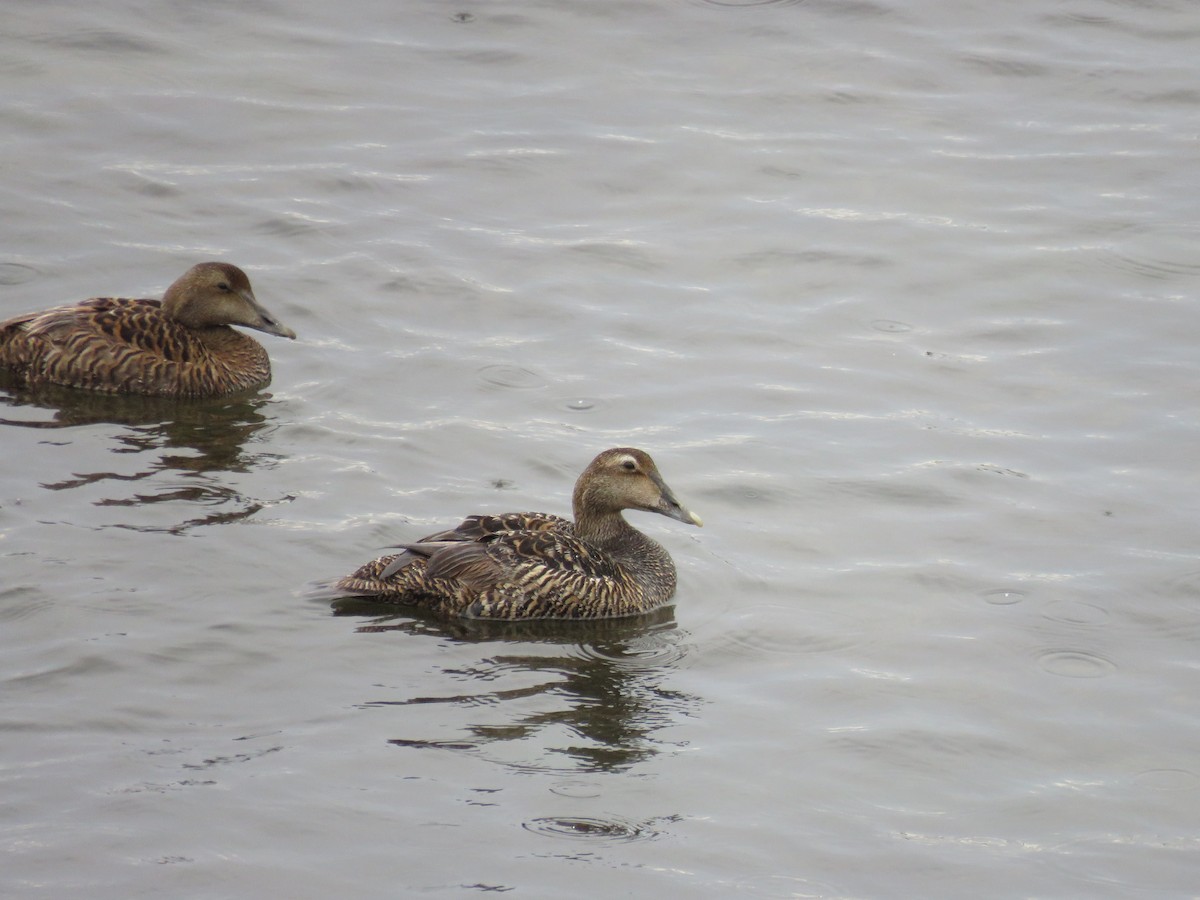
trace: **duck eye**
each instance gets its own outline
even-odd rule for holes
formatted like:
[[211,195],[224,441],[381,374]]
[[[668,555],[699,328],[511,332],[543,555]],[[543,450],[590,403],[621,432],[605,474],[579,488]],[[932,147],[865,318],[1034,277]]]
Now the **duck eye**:
[[231,292],[231,286],[226,282],[222,282],[217,284],[217,289],[223,292],[227,293]]
[[634,472],[637,468],[636,463],[632,460],[626,459],[622,464],[623,468],[627,471]]

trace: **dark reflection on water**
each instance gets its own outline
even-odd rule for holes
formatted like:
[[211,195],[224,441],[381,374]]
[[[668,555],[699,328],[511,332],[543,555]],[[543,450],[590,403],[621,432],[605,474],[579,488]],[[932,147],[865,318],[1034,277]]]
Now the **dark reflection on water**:
[[53,419],[18,419],[11,416],[0,417],[0,424],[17,427],[53,429],[92,424],[107,423],[131,426],[129,432],[117,438],[122,446],[113,451],[136,453],[161,449],[189,449],[198,452],[198,456],[163,455],[161,468],[173,468],[188,471],[248,471],[260,458],[247,455],[243,446],[249,437],[264,426],[268,419],[259,411],[270,401],[270,395],[254,393],[202,400],[179,400],[165,398],[102,394],[55,386],[29,388],[9,385],[0,380],[0,401],[12,408],[29,407],[53,412]]
[[11,377],[0,373],[0,404],[8,410],[0,418],[0,426],[54,431],[99,424],[112,424],[123,428],[110,436],[110,453],[137,458],[132,472],[123,459],[122,471],[99,467],[106,457],[96,456],[94,471],[73,471],[59,480],[41,482],[41,487],[53,491],[70,490],[105,483],[146,483],[147,490],[92,501],[99,507],[142,507],[159,503],[181,502],[221,508],[168,526],[114,523],[114,527],[179,532],[202,525],[247,519],[268,504],[245,497],[222,481],[207,477],[214,473],[242,473],[274,463],[278,455],[247,451],[251,438],[271,421],[264,412],[271,395],[254,392],[202,400],[189,400],[101,394],[55,386],[26,387],[12,383]]
[[[498,642],[512,650],[484,657],[468,669],[443,668],[444,675],[479,686],[501,684],[497,688],[455,695],[366,702],[364,707],[408,707],[431,704],[484,709],[493,721],[499,711],[501,721],[465,723],[463,739],[391,738],[391,745],[468,751],[521,770],[568,773],[624,770],[658,753],[666,744],[656,733],[675,723],[700,702],[699,698],[664,687],[662,681],[672,662],[680,659],[683,633],[677,630],[672,607],[637,617],[596,622],[547,621],[511,623],[413,618],[410,611],[379,616],[380,605],[351,600],[335,607],[335,615],[376,615],[372,621],[355,629],[360,633],[398,632],[410,636],[436,636],[464,644],[486,645]],[[496,751],[524,742],[533,750],[518,761]],[[531,700],[545,700],[544,708],[530,711]],[[536,684],[520,676],[537,673]],[[521,682],[517,687],[502,686],[510,680]],[[561,745],[563,732],[570,735],[569,743]]]

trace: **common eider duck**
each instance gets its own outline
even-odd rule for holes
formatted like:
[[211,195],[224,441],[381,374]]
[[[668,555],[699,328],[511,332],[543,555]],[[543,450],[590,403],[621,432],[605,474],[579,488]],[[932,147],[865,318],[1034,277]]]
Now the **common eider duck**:
[[9,369],[28,385],[55,384],[98,391],[188,398],[211,397],[265,385],[271,380],[268,353],[257,341],[228,326],[239,325],[291,339],[297,336],[257,302],[246,274],[236,266],[218,261],[196,264],[168,287],[162,299],[94,298],[76,304],[25,314],[0,323],[0,366]]
[[664,481],[650,455],[636,448],[613,448],[600,453],[576,480],[573,496],[574,521],[544,512],[470,516],[452,530],[434,533],[414,543],[399,545],[403,552],[379,557],[326,587],[321,593],[326,598],[353,596],[418,607],[442,615],[486,619],[595,619],[643,614],[666,604],[676,591],[676,567],[665,548],[627,523],[621,512],[626,509],[650,511],[701,527],[701,518],[681,505]]

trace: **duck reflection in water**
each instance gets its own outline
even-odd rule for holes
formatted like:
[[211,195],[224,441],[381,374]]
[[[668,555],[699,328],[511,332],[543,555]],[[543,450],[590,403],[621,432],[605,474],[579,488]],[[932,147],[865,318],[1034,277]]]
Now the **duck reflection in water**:
[[[90,466],[103,457],[90,446],[103,440],[103,448],[123,458],[110,467],[88,472],[76,468],[80,456],[64,451],[71,477],[47,476],[45,464],[35,473],[46,490],[68,490],[97,485],[138,483],[150,489],[99,498],[92,504],[105,507],[136,507],[173,502],[204,505],[205,513],[177,522],[147,526],[136,521],[113,523],[138,530],[181,532],[200,525],[240,520],[252,515],[268,504],[243,496],[212,474],[249,471],[275,462],[274,454],[248,452],[252,437],[272,420],[265,414],[272,395],[253,390],[218,398],[189,400],[91,392],[53,385],[26,386],[0,371],[0,426],[58,432],[44,443],[58,446],[77,444],[85,449]],[[118,426],[100,437],[95,430],[76,431],[79,427],[106,424]]]
[[[449,718],[460,717],[461,738],[395,737],[388,742],[398,747],[426,748],[464,752],[522,770],[571,774],[620,771],[676,747],[657,734],[690,714],[700,699],[663,685],[685,649],[670,606],[641,616],[595,621],[527,621],[447,620],[441,617],[379,616],[355,630],[366,635],[386,632],[433,635],[489,651],[496,642],[505,645],[502,652],[489,652],[468,666],[443,670],[448,679],[473,686],[467,693],[365,702],[365,708],[406,708],[438,705],[436,717],[419,716],[410,721],[442,732]],[[355,599],[335,606],[337,615],[364,615],[384,609],[378,604]]]

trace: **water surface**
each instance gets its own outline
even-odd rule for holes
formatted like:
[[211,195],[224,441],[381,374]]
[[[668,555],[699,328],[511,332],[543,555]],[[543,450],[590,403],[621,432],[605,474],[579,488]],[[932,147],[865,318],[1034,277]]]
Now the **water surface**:
[[[98,294],[155,295],[192,263],[216,257],[245,267],[260,299],[301,336],[296,343],[266,337],[275,382],[251,396],[178,404],[0,387],[0,669],[6,896],[567,896],[811,897],[1186,896],[1197,884],[1196,641],[1200,635],[1195,393],[1200,224],[1196,211],[1199,18],[1184,0],[951,5],[927,2],[360,3],[11,3],[0,44],[4,169],[0,317]],[[568,511],[571,482],[595,452],[615,444],[645,447],[705,528],[631,514],[672,552],[681,573],[676,607],[648,619],[593,627],[483,628],[424,620],[396,610],[311,603],[299,591],[470,512]]]

